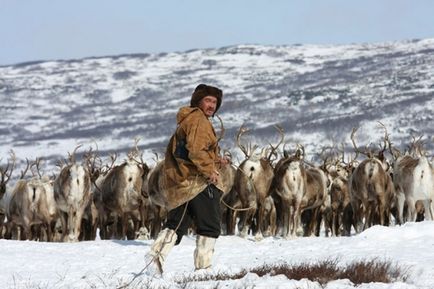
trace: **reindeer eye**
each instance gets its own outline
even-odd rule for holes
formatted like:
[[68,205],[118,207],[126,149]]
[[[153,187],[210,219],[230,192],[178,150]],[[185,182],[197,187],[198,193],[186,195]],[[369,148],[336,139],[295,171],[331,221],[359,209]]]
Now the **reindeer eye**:
[[254,171],[255,170],[253,166],[250,168],[250,171]]
[[132,181],[132,177],[131,176],[128,180],[130,183]]

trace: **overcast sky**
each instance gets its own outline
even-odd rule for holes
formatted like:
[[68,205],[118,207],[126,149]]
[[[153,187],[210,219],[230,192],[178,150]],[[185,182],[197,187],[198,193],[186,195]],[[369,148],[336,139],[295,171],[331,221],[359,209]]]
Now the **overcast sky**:
[[36,60],[66,59],[132,53],[183,51],[196,48],[212,48],[240,44],[288,45],[295,44],[334,44],[376,42],[426,38],[434,38],[434,1],[430,0],[281,0],[138,0],[0,0],[0,65],[4,65]]

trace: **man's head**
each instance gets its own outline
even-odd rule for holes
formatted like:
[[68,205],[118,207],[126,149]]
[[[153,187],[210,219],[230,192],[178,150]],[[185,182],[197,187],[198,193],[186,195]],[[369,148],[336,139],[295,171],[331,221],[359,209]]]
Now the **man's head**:
[[222,90],[216,87],[210,86],[203,84],[201,84],[196,87],[194,92],[193,92],[190,105],[193,107],[197,107],[201,108],[208,117],[213,116],[217,111],[221,105],[223,95]]

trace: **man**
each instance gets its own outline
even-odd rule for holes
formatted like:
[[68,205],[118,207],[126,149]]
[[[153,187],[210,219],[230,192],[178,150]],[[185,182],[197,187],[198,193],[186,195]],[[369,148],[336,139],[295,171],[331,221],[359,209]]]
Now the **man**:
[[177,128],[167,147],[164,163],[164,175],[163,179],[167,201],[166,206],[169,210],[164,230],[160,232],[146,257],[148,266],[147,270],[150,275],[162,275],[164,262],[173,246],[179,244],[183,235],[185,235],[193,220],[195,224],[197,236],[194,257],[194,263],[196,270],[210,268],[216,240],[220,233],[220,212],[221,182],[218,170],[220,165],[226,164],[227,160],[219,158],[219,149],[215,132],[209,118],[214,116],[221,105],[223,95],[221,90],[216,87],[200,84],[194,90],[189,107],[181,107],[177,115]]

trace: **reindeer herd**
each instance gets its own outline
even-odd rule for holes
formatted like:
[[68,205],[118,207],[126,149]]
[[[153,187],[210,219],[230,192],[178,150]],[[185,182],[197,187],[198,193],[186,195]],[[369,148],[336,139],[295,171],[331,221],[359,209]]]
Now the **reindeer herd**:
[[[224,184],[224,190],[221,200],[222,234],[238,234],[243,237],[251,234],[259,241],[265,236],[279,236],[285,238],[319,235],[322,231],[327,236],[348,236],[353,232],[358,233],[376,224],[385,226],[434,218],[434,173],[432,160],[428,159],[422,138],[412,138],[404,152],[393,146],[387,131],[383,125],[384,136],[378,148],[357,146],[355,138],[357,129],[353,129],[350,136],[353,152],[346,156],[343,147],[325,147],[319,154],[322,163],[316,165],[306,160],[304,147],[298,144],[292,151],[285,148],[283,130],[276,126],[279,137],[279,143],[260,147],[244,140],[249,130],[241,126],[236,137],[236,144],[243,154],[243,160],[237,165],[231,162],[220,169],[220,175]],[[41,160],[29,161],[12,188],[8,185],[16,165],[16,155],[12,150],[6,165],[0,167],[0,238],[20,240],[62,241],[72,242],[84,240],[113,239],[155,238],[161,229],[167,213],[162,200],[165,185],[161,181],[164,162],[156,160],[152,168],[144,162],[136,141],[134,146],[123,161],[117,162],[118,154],[111,154],[104,162],[97,151],[90,149],[84,153],[81,162],[76,160],[78,145],[67,159],[58,162],[59,174],[50,176],[41,175]],[[225,151],[225,156],[231,160],[231,154]]]

